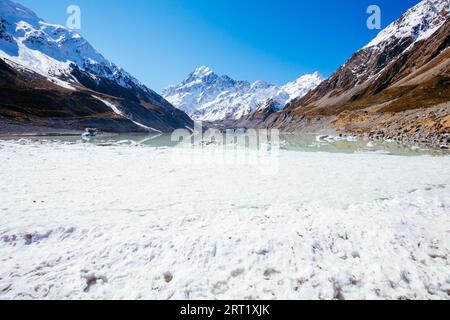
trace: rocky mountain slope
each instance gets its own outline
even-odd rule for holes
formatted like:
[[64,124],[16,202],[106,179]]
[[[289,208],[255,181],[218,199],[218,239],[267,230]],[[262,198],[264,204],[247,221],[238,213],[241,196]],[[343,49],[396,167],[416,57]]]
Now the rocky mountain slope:
[[63,129],[80,129],[88,123],[106,130],[119,131],[170,131],[176,128],[192,127],[192,121],[186,114],[175,108],[161,96],[148,88],[128,73],[105,58],[77,33],[62,26],[46,23],[28,8],[8,0],[0,0],[0,114],[2,121],[17,124],[36,124]]
[[305,95],[309,91],[315,88],[319,83],[323,81],[323,77],[318,73],[304,75],[294,81],[283,86],[277,86],[269,84],[263,81],[257,81],[253,83],[246,81],[237,81],[225,75],[220,76],[214,73],[210,68],[204,66],[196,69],[183,82],[178,85],[169,87],[162,92],[163,96],[176,107],[184,111],[193,118],[198,120],[209,121],[227,120],[238,119],[248,114],[258,108],[269,100],[273,102],[274,108],[278,111],[284,108],[287,103]]
[[[338,132],[362,134],[375,137],[384,137],[401,140],[408,139],[414,142],[433,141],[433,144],[445,147],[449,130],[450,72],[450,37],[449,0],[423,0],[382,31],[374,40],[357,52],[329,78],[322,82],[317,88],[291,104],[281,112],[276,112],[256,121],[249,114],[247,125],[270,127],[276,127],[288,131],[335,128]],[[415,124],[394,120],[414,112]],[[435,111],[430,113],[424,108],[430,108]]]

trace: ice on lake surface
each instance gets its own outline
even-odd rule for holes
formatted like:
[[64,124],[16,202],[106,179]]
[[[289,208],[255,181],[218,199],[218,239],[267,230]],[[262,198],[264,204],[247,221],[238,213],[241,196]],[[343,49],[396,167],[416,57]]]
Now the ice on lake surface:
[[[278,140],[277,146],[280,150],[291,151],[318,152],[343,153],[375,153],[391,155],[416,156],[419,155],[439,155],[439,152],[419,147],[409,146],[393,141],[381,141],[373,142],[363,138],[351,137],[343,137],[331,135],[318,135],[308,134],[304,135],[286,134],[281,134]],[[165,147],[169,148],[181,145],[171,135],[165,134],[146,135],[140,134],[123,134],[109,135],[105,134],[91,139],[83,139],[78,136],[32,136],[24,138],[10,137],[0,137],[0,139],[26,142],[51,143],[88,143],[99,146],[113,146],[126,145],[161,148]],[[241,138],[238,142],[243,148],[250,147]],[[230,145],[231,141],[224,138],[226,145]],[[220,143],[221,144],[208,147],[220,147],[224,144]],[[257,146],[261,149],[261,144]]]
[[[221,145],[202,142],[200,148],[187,146],[181,155],[187,157],[202,153],[202,162],[175,161],[173,144],[168,136],[102,136],[84,143],[79,137],[0,138],[0,299],[120,298],[157,299],[364,299],[449,299],[450,289],[450,157],[391,143],[374,143],[320,136],[281,136],[277,156],[278,168],[276,174],[262,174],[258,163],[216,162],[216,151]],[[225,153],[240,153],[238,147],[225,149]]]

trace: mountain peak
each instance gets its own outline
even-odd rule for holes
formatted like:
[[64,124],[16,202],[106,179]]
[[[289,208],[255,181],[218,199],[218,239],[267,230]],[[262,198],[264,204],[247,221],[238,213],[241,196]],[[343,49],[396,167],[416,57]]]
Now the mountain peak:
[[42,20],[31,10],[22,5],[18,3],[13,2],[9,0],[0,0],[0,10],[1,16],[15,23],[19,21],[23,21],[28,23],[35,24]]
[[321,72],[317,71],[316,71],[311,74],[311,75],[315,77],[321,78],[325,78],[324,77]]
[[204,77],[208,76],[214,73],[212,69],[206,66],[199,66],[201,67],[197,67],[192,73],[193,76],[201,78]]
[[364,48],[375,47],[396,39],[401,39],[410,37],[414,37],[414,42],[427,38],[432,35],[435,31],[441,27],[449,16],[450,12],[450,4],[449,0],[423,0],[403,14],[399,19],[392,23],[384,29],[369,43]]
[[310,74],[304,74],[299,77],[295,82],[308,81],[310,81],[316,79],[324,80],[325,77],[318,71],[316,71]]

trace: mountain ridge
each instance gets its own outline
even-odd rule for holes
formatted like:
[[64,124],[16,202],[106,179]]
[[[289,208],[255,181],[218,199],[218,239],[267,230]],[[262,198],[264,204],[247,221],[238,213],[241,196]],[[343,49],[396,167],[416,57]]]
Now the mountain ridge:
[[423,0],[382,31],[367,45],[355,53],[327,79],[303,97],[287,106],[284,110],[267,115],[262,119],[251,114],[240,120],[239,125],[274,128],[290,132],[317,131],[364,135],[373,138],[384,138],[416,144],[423,144],[437,148],[448,148],[448,138],[450,131],[450,35],[449,2],[445,0]]
[[[129,131],[171,131],[177,128],[192,127],[193,122],[187,115],[172,106],[169,102],[121,68],[108,60],[91,46],[89,42],[76,32],[59,25],[49,24],[38,17],[34,12],[23,6],[8,0],[0,0],[0,57],[7,65],[2,69],[9,68],[15,71],[21,85],[21,91],[28,94],[35,95],[39,92],[32,92],[24,79],[28,79],[31,73],[35,79],[34,83],[41,82],[41,86],[47,86],[46,90],[64,92],[69,91],[82,93],[91,96],[94,100],[86,98],[90,104],[96,105],[98,101],[98,96],[103,96],[104,101],[114,104],[114,108],[109,107],[109,111],[115,114],[111,118],[123,118],[129,122]],[[13,94],[9,98],[10,104],[0,103],[2,111],[0,115],[7,117],[11,109],[22,110],[22,117],[35,118],[37,114],[42,115],[38,110],[32,110],[21,102],[18,93],[13,100]],[[53,104],[54,95],[47,94],[47,100],[42,100],[43,104]],[[88,115],[104,119],[105,114],[97,114],[93,113]],[[66,111],[67,116],[78,116],[77,112]],[[45,109],[46,105],[34,105],[34,109]],[[61,108],[69,108],[70,103],[62,103]],[[11,82],[3,86],[11,90]],[[82,109],[84,108],[73,101],[72,104]],[[46,85],[42,85],[46,81],[50,82]]]

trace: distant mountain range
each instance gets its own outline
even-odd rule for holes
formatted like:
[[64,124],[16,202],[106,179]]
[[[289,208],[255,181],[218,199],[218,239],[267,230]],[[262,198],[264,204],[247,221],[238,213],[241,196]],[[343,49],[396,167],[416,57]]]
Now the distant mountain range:
[[105,58],[77,33],[62,26],[46,23],[28,8],[8,0],[0,0],[0,117],[10,120],[10,125],[30,124],[68,129],[80,129],[89,125],[112,131],[170,131],[177,128],[192,127],[192,120],[183,112],[175,108],[161,96],[148,88],[128,73]]
[[187,78],[178,85],[172,86],[164,90],[162,95],[176,107],[184,111],[195,120],[212,121],[239,119],[263,105],[268,100],[273,101],[277,111],[282,110],[286,104],[305,95],[309,91],[314,88],[322,82],[324,78],[317,72],[310,74],[304,75],[294,81],[282,86],[271,85],[264,81],[257,81],[253,83],[235,80],[226,75],[219,76],[208,67],[202,66],[193,71]]

